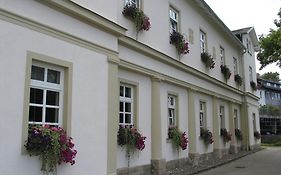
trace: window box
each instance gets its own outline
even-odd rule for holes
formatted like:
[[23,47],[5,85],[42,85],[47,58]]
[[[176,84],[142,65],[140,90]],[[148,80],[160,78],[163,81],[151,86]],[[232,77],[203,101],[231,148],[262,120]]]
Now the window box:
[[133,5],[127,4],[124,8],[122,14],[130,19],[135,23],[136,29],[138,31],[144,30],[147,31],[150,29],[151,25],[150,20],[149,22],[149,17],[148,17],[144,14],[142,10]]
[[251,88],[255,91],[257,90],[257,86],[255,82],[253,81],[251,81],[250,84]]
[[242,131],[240,129],[236,128],[235,131],[235,135],[238,140],[243,140],[243,138]]
[[261,136],[260,132],[256,131],[254,131],[254,135],[255,139],[260,139],[261,137]]
[[235,82],[240,86],[242,85],[242,77],[238,74],[236,74],[234,78]]
[[208,129],[200,128],[200,134],[201,140],[202,138],[206,146],[207,145],[212,144],[214,142],[212,132],[211,133]]
[[224,143],[226,143],[230,141],[231,141],[232,134],[231,136],[230,132],[228,132],[226,128],[221,128],[221,132],[220,130],[221,134],[221,135],[223,139]]
[[169,127],[168,134],[168,138],[171,139],[173,147],[177,150],[179,150],[180,147],[183,150],[187,149],[188,137],[187,139],[186,132],[182,132],[176,127]]
[[189,44],[186,40],[183,35],[178,32],[174,31],[170,34],[170,44],[172,44],[176,47],[176,51],[177,50],[179,55],[184,54],[190,53],[189,52]]
[[78,151],[74,150],[74,145],[72,142],[72,138],[67,136],[65,131],[61,128],[47,125],[43,126],[36,125],[34,126],[30,126],[28,133],[28,138],[26,142],[25,147],[30,156],[39,156],[42,162],[41,170],[45,173],[56,172],[56,168],[57,164],[61,164],[62,162],[66,163],[70,163],[71,165],[75,164],[74,159]]
[[207,68],[212,69],[214,68],[215,64],[214,60],[211,55],[210,56],[207,52],[203,52],[202,54],[201,52],[201,59]]
[[220,68],[221,68],[221,72],[224,76],[227,81],[230,77],[231,75],[231,72],[229,68],[225,65],[221,65]]

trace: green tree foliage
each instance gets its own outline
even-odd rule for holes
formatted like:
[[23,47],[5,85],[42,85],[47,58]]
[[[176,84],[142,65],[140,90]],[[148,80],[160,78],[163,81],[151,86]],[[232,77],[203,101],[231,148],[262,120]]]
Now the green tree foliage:
[[280,68],[281,66],[281,7],[278,14],[279,18],[280,19],[275,19],[274,22],[277,28],[276,30],[272,29],[270,29],[270,33],[268,35],[264,36],[260,36],[260,43],[261,49],[257,55],[257,59],[259,60],[261,65],[260,70],[264,68],[266,66],[272,63],[276,63]]
[[277,106],[267,105],[263,105],[265,106],[261,106],[259,109],[260,116],[261,115],[265,115],[276,116],[280,116],[281,114],[281,108]]
[[277,72],[269,72],[262,74],[260,77],[261,79],[268,80],[276,82],[279,82],[280,81],[279,77],[279,73]]

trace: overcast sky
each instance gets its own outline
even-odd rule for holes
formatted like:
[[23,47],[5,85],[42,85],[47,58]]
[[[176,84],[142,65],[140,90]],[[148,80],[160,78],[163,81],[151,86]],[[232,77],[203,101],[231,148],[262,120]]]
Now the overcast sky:
[[[266,34],[268,33],[270,28],[275,28],[273,21],[278,18],[277,14],[281,5],[281,0],[204,0],[213,10],[219,17],[229,28],[231,30],[253,26],[255,28],[257,35]],[[268,66],[261,71],[258,71],[259,65],[258,61],[256,61],[257,71],[262,74],[262,73],[272,71],[278,71],[281,76],[281,68],[275,66],[275,64]]]

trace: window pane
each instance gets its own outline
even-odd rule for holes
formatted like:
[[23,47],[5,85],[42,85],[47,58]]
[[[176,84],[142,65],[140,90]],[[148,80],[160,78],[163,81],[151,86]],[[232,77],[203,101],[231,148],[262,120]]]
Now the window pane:
[[124,109],[123,102],[120,102],[119,105],[119,110],[120,112],[124,112]]
[[119,123],[124,123],[123,116],[124,114],[123,113],[119,113]]
[[125,114],[125,123],[127,124],[131,124],[131,114]]
[[32,64],[31,75],[31,79],[42,81],[44,81],[44,68],[36,66],[33,66]]
[[125,112],[131,112],[131,103],[125,103]]
[[125,97],[129,97],[130,99],[131,95],[131,88],[127,87],[125,87]]
[[123,97],[124,95],[124,87],[122,86],[120,86],[120,96]]
[[49,105],[59,106],[59,92],[51,91],[47,91],[47,99],[46,104]]
[[171,118],[169,118],[169,124],[170,126],[175,124],[173,124],[173,119]]
[[58,123],[58,121],[59,109],[53,108],[46,108],[46,117],[45,121],[47,122],[54,123]]
[[48,68],[47,81],[48,82],[53,83],[60,84],[60,72],[58,71],[53,70],[49,69]]
[[42,122],[42,107],[38,107],[30,106],[29,109],[29,121],[32,122]]
[[41,104],[43,104],[43,90],[41,89],[30,88],[30,103]]

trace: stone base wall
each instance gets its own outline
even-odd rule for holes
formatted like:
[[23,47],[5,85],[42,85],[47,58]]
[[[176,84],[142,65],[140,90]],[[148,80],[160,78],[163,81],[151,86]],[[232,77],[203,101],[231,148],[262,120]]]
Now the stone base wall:
[[192,163],[190,159],[188,158],[180,158],[182,159],[173,160],[166,162],[166,169],[167,171],[172,170],[178,168],[182,168],[186,166],[192,165]]
[[151,172],[151,165],[144,165],[142,166],[138,166],[126,168],[123,168],[117,169],[117,175],[152,175]]

